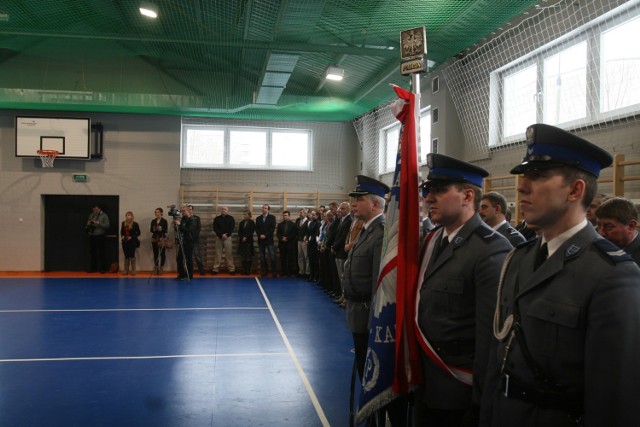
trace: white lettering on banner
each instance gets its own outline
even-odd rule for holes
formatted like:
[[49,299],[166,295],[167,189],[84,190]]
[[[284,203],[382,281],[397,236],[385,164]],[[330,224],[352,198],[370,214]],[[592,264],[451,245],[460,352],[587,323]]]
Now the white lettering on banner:
[[[388,326],[376,326],[375,331],[375,343],[395,343],[395,324],[393,327],[386,325]],[[384,342],[381,336],[381,332],[382,334],[384,328]]]

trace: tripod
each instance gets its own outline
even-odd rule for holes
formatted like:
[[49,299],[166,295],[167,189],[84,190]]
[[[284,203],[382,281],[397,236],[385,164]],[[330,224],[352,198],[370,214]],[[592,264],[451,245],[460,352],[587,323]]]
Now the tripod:
[[183,270],[186,274],[187,278],[187,282],[190,282],[191,278],[190,279],[189,271],[187,267],[187,260],[186,253],[184,249],[183,238],[182,234],[180,231],[180,225],[174,221],[174,229],[177,241],[178,241],[179,249],[178,247],[179,252],[182,256]]
[[169,238],[168,235],[163,237],[157,237],[158,240],[154,243],[158,246],[158,255],[154,259],[154,266],[152,271],[149,276],[148,281],[149,282],[151,278],[155,273],[159,275],[162,270],[162,258],[166,251],[165,250]]

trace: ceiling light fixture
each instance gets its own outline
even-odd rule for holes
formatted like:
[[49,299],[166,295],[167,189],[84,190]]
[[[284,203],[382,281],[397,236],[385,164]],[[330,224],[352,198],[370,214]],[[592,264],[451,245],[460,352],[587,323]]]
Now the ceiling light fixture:
[[344,70],[345,69],[337,67],[331,66],[327,68],[326,79],[330,80],[339,81],[343,80],[344,74]]
[[157,8],[151,5],[143,5],[145,6],[140,6],[139,10],[142,15],[151,18],[157,18]]

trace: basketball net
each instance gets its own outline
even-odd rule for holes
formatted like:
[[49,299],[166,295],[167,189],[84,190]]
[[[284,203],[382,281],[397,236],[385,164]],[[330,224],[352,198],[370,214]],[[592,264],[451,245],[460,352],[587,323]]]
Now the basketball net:
[[55,159],[58,155],[60,153],[56,150],[38,150],[37,152],[42,162],[42,167],[45,168],[49,168],[53,167]]

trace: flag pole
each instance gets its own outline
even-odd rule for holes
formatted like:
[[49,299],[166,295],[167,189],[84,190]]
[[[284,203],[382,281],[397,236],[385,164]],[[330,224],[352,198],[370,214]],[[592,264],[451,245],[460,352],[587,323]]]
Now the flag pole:
[[[413,112],[414,116],[415,123],[416,137],[416,152],[419,152],[418,148],[420,147],[421,143],[420,115],[421,107],[421,96],[420,77],[420,73],[413,73],[411,76],[412,92],[415,96],[415,107]],[[421,153],[422,156],[426,153]]]

